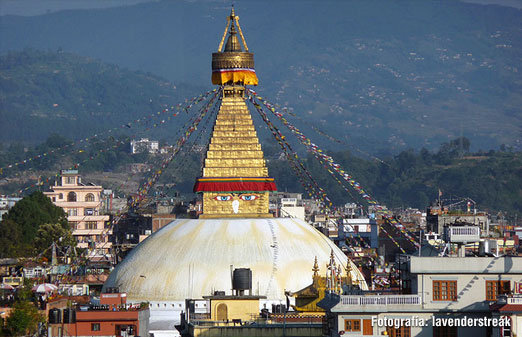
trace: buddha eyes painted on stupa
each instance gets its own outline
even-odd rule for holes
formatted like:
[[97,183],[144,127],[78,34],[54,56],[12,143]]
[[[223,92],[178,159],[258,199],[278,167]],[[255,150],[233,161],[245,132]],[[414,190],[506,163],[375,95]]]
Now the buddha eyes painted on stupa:
[[244,201],[252,201],[257,199],[260,198],[260,195],[252,194],[228,194],[226,195],[219,195],[214,197],[215,200],[220,201],[229,201],[231,200],[236,196],[240,197],[238,198]]
[[242,194],[241,196],[240,194],[240,199],[246,201],[252,201],[260,197],[257,195],[252,195]]
[[232,196],[230,195],[219,195],[214,198],[214,199],[220,201],[228,201],[232,199]]

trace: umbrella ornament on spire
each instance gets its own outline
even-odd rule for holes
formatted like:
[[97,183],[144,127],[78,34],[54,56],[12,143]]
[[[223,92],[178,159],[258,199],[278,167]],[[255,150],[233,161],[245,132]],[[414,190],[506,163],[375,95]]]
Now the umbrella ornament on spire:
[[[232,8],[230,16],[227,17],[227,25],[218,48],[218,52],[212,54],[212,83],[216,85],[234,84],[247,85],[258,85],[258,79],[254,67],[254,55],[248,51],[246,42],[239,24],[239,16],[235,15],[234,7]],[[229,36],[223,50],[224,41],[228,32]],[[237,37],[239,31],[241,40]],[[241,42],[245,50],[242,49]]]

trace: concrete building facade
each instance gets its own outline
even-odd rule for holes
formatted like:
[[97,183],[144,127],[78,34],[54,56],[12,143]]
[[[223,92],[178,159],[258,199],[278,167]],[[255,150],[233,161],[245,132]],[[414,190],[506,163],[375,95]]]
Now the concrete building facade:
[[[403,275],[403,294],[377,295],[358,294],[354,295],[329,295],[323,304],[329,312],[329,327],[331,336],[381,336],[386,332],[388,336],[449,337],[468,336],[481,337],[491,336],[494,331],[501,331],[504,323],[499,320],[499,315],[493,315],[490,305],[498,300],[501,295],[514,293],[516,284],[522,282],[522,257],[421,257],[409,256],[402,269]],[[520,336],[522,332],[517,330],[514,335]],[[517,329],[522,329],[518,324]]]
[[109,215],[105,215],[101,214],[101,210],[104,203],[102,196],[103,187],[98,185],[82,183],[78,170],[62,170],[59,178],[54,186],[51,187],[52,191],[43,193],[52,200],[54,204],[64,209],[67,214],[67,219],[73,230],[73,235],[76,239],[78,243],[77,247],[88,249],[90,257],[103,256],[110,258],[110,251],[112,244],[109,240],[112,230],[108,227]]

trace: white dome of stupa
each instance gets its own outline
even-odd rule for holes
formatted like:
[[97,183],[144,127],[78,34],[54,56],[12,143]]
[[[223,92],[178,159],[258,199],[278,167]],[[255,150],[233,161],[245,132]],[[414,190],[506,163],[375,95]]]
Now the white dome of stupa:
[[[268,299],[284,299],[284,291],[296,291],[312,284],[312,268],[316,256],[318,261],[320,275],[326,275],[326,269],[332,250],[338,264],[345,268],[348,258],[332,241],[304,221],[294,218],[226,218],[221,219],[183,219],[175,220],[152,235],[132,250],[110,275],[103,287],[119,287],[120,291],[127,293],[130,302],[147,301],[165,301],[182,300],[210,295],[215,291],[224,291],[231,294],[231,265],[235,268],[250,268],[252,272],[252,295],[267,296]],[[350,260],[352,278],[359,280],[362,289],[368,289],[363,276],[354,264]]]

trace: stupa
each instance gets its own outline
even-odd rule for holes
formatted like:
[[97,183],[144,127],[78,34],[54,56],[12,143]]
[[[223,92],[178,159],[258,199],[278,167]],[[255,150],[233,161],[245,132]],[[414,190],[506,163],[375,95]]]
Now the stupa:
[[[257,85],[258,81],[254,68],[253,54],[249,52],[238,19],[233,10],[227,18],[227,26],[217,52],[212,55],[212,84],[223,86],[221,106],[216,119],[201,176],[195,183],[194,192],[202,193],[203,213],[198,219],[178,219],[159,230],[137,246],[113,271],[103,287],[117,287],[128,294],[128,302],[151,301],[169,301],[203,297],[219,290],[231,295],[230,268],[250,268],[252,272],[253,293],[274,300],[285,300],[285,291],[297,291],[309,285],[313,263],[317,257],[320,273],[325,274],[332,253],[345,270],[348,264],[352,278],[358,281],[362,289],[367,289],[363,276],[356,267],[334,243],[317,230],[305,222],[295,218],[275,218],[269,213],[268,198],[270,192],[276,190],[274,179],[270,177],[254,125],[245,101],[245,85]],[[224,41],[228,34],[228,38],[223,50]]]

